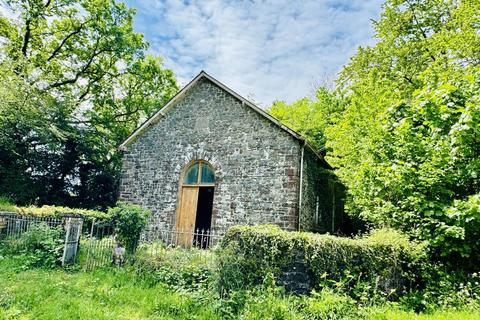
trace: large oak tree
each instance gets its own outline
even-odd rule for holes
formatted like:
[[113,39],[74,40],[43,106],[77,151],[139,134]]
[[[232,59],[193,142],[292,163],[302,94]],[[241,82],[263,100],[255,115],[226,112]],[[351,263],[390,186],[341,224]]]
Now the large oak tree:
[[142,35],[133,31],[134,12],[122,3],[110,0],[10,0],[7,2],[14,18],[0,17],[0,194],[7,195],[20,204],[45,203],[102,208],[112,204],[115,200],[121,156],[117,149],[118,144],[144,119],[161,107],[177,90],[176,80],[172,72],[162,66],[161,58],[145,54],[148,46]]

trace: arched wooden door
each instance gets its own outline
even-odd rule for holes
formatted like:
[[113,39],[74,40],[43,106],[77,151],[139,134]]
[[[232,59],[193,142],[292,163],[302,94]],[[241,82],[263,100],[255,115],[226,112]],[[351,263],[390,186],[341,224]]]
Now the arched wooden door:
[[201,160],[189,164],[183,174],[181,182],[180,201],[176,219],[177,244],[187,247],[192,245],[194,237],[194,231],[198,229],[205,230],[209,230],[211,226],[213,199],[215,180],[215,176],[214,171],[211,165],[205,161]]

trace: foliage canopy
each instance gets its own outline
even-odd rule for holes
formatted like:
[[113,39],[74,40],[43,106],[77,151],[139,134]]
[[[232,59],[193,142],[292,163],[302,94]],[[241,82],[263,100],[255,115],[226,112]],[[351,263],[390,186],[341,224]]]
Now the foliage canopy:
[[6,1],[16,18],[10,19],[0,16],[0,193],[12,197],[18,204],[52,204],[104,209],[115,202],[117,182],[121,157],[116,147],[136,128],[140,121],[154,112],[166,102],[178,89],[172,72],[164,68],[160,58],[145,54],[148,47],[141,34],[133,32],[133,10],[114,0],[61,0],[41,1],[9,0]]
[[369,47],[361,48],[339,75],[336,89],[325,94],[333,98],[325,99],[324,94],[312,100],[304,99],[289,105],[273,104],[271,112],[320,144],[324,144],[328,150],[327,159],[337,169],[337,173],[348,189],[347,209],[350,214],[359,217],[372,226],[390,226],[404,231],[414,238],[429,241],[432,256],[473,268],[480,263],[480,248],[478,242],[480,232],[480,77],[480,1],[409,0],[387,0],[384,5],[380,19],[374,22],[376,45]]

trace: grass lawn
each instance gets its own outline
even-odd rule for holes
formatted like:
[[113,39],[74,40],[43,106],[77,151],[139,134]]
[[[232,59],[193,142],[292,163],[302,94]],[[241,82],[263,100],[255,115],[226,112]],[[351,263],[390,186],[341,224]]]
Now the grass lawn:
[[[204,290],[202,294],[175,292],[161,284],[150,286],[141,284],[132,273],[124,269],[100,269],[89,272],[38,269],[19,271],[12,259],[2,258],[0,262],[0,319],[149,319],[221,319],[219,309],[221,305],[216,297],[206,295]],[[303,310],[304,304],[299,303],[300,298],[284,297],[253,298],[247,301],[243,310],[235,317],[243,319],[325,319],[316,315],[315,308],[323,308],[322,301],[315,302],[315,306],[307,313]],[[420,315],[395,309],[389,305],[385,307],[366,308],[362,311],[367,319],[480,319],[480,311],[474,308],[460,311],[439,311],[434,314]],[[331,307],[332,301],[325,300],[325,306]],[[341,319],[332,315],[331,319]]]
[[16,272],[7,260],[0,263],[0,319],[170,319],[189,319],[192,314],[197,319],[217,319],[212,309],[204,305],[193,296],[173,292],[161,285],[150,287],[142,286],[136,283],[133,275],[122,269],[106,269],[89,272],[68,272],[61,270],[31,270]]

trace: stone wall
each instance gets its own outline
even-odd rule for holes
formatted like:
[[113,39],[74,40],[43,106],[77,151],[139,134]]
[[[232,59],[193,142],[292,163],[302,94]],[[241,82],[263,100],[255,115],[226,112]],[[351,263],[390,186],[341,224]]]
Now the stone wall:
[[162,227],[174,225],[178,203],[179,186],[179,178],[185,167],[193,160],[203,159],[209,162],[215,169],[216,178],[212,222],[212,228],[222,232],[234,224],[248,224],[271,223],[276,224],[285,229],[293,230],[297,229],[300,150],[300,144],[296,139],[214,84],[203,78],[161,119],[130,145],[124,153],[123,164],[123,172],[120,185],[120,200],[141,205],[152,210],[151,225]]
[[343,204],[343,188],[332,170],[325,169],[316,154],[310,149],[305,147],[304,152],[304,156],[302,192],[302,207],[300,211],[300,229],[306,231],[313,231],[321,233],[333,233],[342,232],[344,215]]
[[356,281],[343,287],[342,290],[353,290],[352,285],[358,283],[375,288],[385,294],[391,294],[393,289],[397,295],[408,291],[408,286],[415,283],[411,277],[426,256],[424,250],[424,245],[409,241],[405,235],[391,230],[378,230],[369,235],[353,238],[305,232],[287,232],[275,226],[236,226],[229,229],[216,253],[219,257],[219,283],[226,288],[232,289],[239,288],[246,289],[264,283],[266,279],[274,279],[289,292],[307,293],[314,289],[320,289],[348,279],[347,275]]
[[278,277],[277,281],[279,285],[284,287],[287,292],[291,292],[299,294],[308,294],[314,289],[316,284],[314,278],[314,276],[308,264],[305,260],[303,252],[299,250],[295,254],[293,261],[281,270],[281,272]]
[[319,186],[322,178],[321,173],[323,169],[317,156],[306,146],[304,150],[303,172],[302,179],[303,180],[302,187],[302,207],[300,211],[300,230],[307,231],[312,231],[316,229],[317,223],[316,215],[318,214],[317,209],[317,204],[322,196],[323,199],[329,195],[320,194]]
[[[319,285],[312,271],[312,267],[307,260],[304,250],[301,248],[296,248],[292,262],[285,266],[280,272],[277,279],[277,283],[281,286],[283,286],[287,292],[299,294],[309,294],[314,289],[318,289]],[[402,278],[402,271],[400,266],[393,268],[381,276],[379,274],[376,284],[379,290],[385,293],[392,292],[393,288],[398,293],[400,293],[405,289],[406,279]]]

